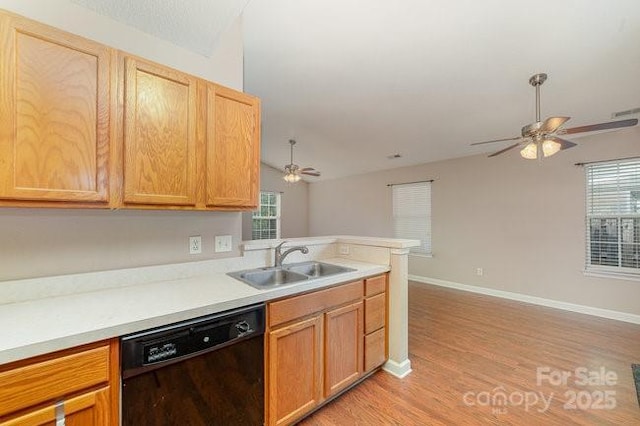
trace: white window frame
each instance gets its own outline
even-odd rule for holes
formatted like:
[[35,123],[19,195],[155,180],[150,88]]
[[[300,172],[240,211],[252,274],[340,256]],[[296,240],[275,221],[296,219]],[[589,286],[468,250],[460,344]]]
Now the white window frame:
[[431,224],[431,181],[425,181],[403,184],[397,184],[391,185],[392,191],[392,204],[393,230],[395,238],[410,239],[420,240],[420,246],[410,248],[410,255],[432,257]]
[[[259,204],[257,210],[252,213],[252,240],[263,239],[279,239],[281,236],[281,193],[274,191],[260,191]],[[271,236],[268,238],[263,238],[262,235],[258,235],[255,233],[261,234],[261,230],[256,230],[256,219],[261,220],[276,220],[276,232],[275,236]],[[271,194],[275,196],[275,202],[276,212],[275,216],[270,214],[264,215],[262,213],[264,206],[262,202],[263,198],[263,194]]]
[[[585,273],[588,275],[640,280],[640,263],[635,267],[623,266],[625,245],[631,248],[631,255],[637,258],[640,245],[637,234],[640,220],[640,201],[634,201],[640,188],[640,158],[589,164],[585,166],[586,191],[585,216]],[[599,244],[598,253],[605,251],[602,247],[608,245],[615,246],[616,250],[613,259],[619,265],[604,265],[593,262],[593,257],[594,244]],[[599,219],[602,225],[606,219],[614,226],[616,235],[612,238],[601,238],[597,241],[592,241],[593,235],[592,224]],[[625,238],[629,238],[628,230],[622,228],[628,227],[631,220],[631,241],[625,242]]]

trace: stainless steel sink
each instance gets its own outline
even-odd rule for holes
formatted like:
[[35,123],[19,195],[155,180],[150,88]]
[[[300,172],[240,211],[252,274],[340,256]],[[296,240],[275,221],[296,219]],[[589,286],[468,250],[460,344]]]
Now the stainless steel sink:
[[321,262],[311,261],[283,266],[286,270],[306,275],[314,278],[354,271],[355,269],[345,267],[337,265],[323,263]]
[[281,267],[262,268],[233,272],[226,274],[254,287],[260,289],[270,288],[278,286],[301,282],[311,279],[348,272],[355,271],[355,269],[313,261],[285,265]]
[[280,268],[262,268],[245,271],[241,271],[227,274],[232,277],[240,280],[256,288],[260,289],[293,283],[300,281],[304,281],[309,279],[309,277],[305,275]]

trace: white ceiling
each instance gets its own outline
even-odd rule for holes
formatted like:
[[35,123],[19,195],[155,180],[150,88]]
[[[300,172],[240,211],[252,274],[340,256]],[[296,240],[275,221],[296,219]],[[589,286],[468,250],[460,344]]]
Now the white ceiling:
[[249,0],[94,0],[69,0],[75,3],[101,14],[139,29],[147,33],[204,56],[210,57],[215,48],[216,42],[242,12]]
[[[363,0],[70,0],[195,52],[210,56],[219,37],[243,11],[245,48],[245,90],[260,97],[263,105],[262,161],[279,169],[289,162],[289,138],[296,138],[295,163],[320,169],[325,179],[499,150],[509,142],[473,147],[471,142],[518,136],[522,126],[535,120],[534,91],[527,79],[536,72],[546,72],[550,77],[542,87],[542,117],[567,115],[573,117],[565,127],[610,121],[612,112],[640,107],[640,0],[630,0]],[[386,157],[399,152],[403,158],[391,160]],[[516,149],[504,155],[518,155]]]
[[[561,114],[573,117],[565,127],[610,121],[612,112],[640,107],[640,0],[541,0],[535,1],[479,0],[251,0],[242,17],[245,36],[245,90],[262,98],[263,112],[263,161],[280,169],[289,160],[287,139],[297,138],[295,163],[320,169],[324,179],[494,151],[507,146],[507,142],[470,148],[471,142],[518,136],[522,126],[535,120],[535,92],[527,80],[536,72],[546,72],[550,77],[542,87],[542,117]],[[392,161],[386,156],[398,152],[403,157]],[[516,150],[504,155],[518,155]]]

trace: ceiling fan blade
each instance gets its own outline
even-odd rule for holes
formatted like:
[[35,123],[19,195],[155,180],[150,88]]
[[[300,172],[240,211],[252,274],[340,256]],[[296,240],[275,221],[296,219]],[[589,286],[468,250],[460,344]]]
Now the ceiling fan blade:
[[306,168],[302,168],[301,171],[314,171],[315,169],[311,167],[304,167]]
[[560,150],[563,150],[571,148],[575,146],[577,146],[577,144],[567,140],[556,137],[552,137],[548,139],[550,139],[560,144],[561,145]]
[[501,154],[512,149],[517,146],[521,144],[520,143],[516,143],[516,144],[511,145],[508,147],[494,153],[489,155],[488,157],[493,157]]
[[638,124],[638,119],[629,119],[597,124],[581,126],[562,130],[557,134],[571,134],[587,132],[614,129],[634,126]]
[[521,138],[520,136],[516,137],[508,138],[492,140],[488,141],[478,142],[470,144],[471,146],[484,144],[491,143],[506,141],[517,140]]
[[546,134],[555,132],[557,129],[570,119],[570,117],[549,117],[543,122],[540,128],[539,132]]
[[299,173],[306,175],[318,177],[320,176],[320,172],[316,171],[304,171],[304,170]]

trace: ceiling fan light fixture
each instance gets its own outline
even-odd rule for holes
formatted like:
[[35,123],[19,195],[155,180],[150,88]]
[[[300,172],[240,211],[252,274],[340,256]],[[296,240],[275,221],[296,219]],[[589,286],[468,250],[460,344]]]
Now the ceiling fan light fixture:
[[283,176],[283,178],[284,180],[289,183],[295,183],[301,180],[301,176],[298,174],[291,172],[288,173]]
[[301,168],[293,162],[293,148],[296,143],[294,139],[289,139],[290,149],[290,163],[284,166],[284,173],[283,179],[288,183],[292,184],[298,182],[302,179],[302,175],[309,176],[318,177],[322,174],[320,172],[312,167],[307,167]]
[[539,144],[541,147],[541,153],[544,158],[549,157],[555,154],[561,150],[561,144],[557,142],[552,139],[546,139],[542,141],[533,141],[527,144],[520,152],[521,156],[526,159],[534,160],[538,158],[538,152]]
[[[507,141],[519,141],[509,146],[489,155],[489,157],[494,157],[515,148],[524,146],[520,152],[521,156],[526,159],[532,159],[550,157],[561,150],[565,150],[573,147],[578,144],[556,136],[568,135],[579,133],[621,129],[622,128],[635,126],[639,123],[637,118],[581,126],[570,128],[561,128],[570,118],[565,116],[553,116],[541,121],[540,108],[540,87],[548,77],[545,73],[534,74],[528,82],[535,87],[536,95],[535,99],[536,119],[533,123],[523,126],[521,130],[521,137],[505,138],[473,143],[470,145],[477,145]],[[640,107],[615,113],[614,117],[640,112]]]
[[545,139],[542,143],[542,149],[544,156],[545,157],[549,157],[555,154],[561,150],[561,144],[551,139]]
[[520,152],[520,154],[523,158],[528,159],[535,160],[537,157],[537,147],[535,143],[533,142],[529,142]]

